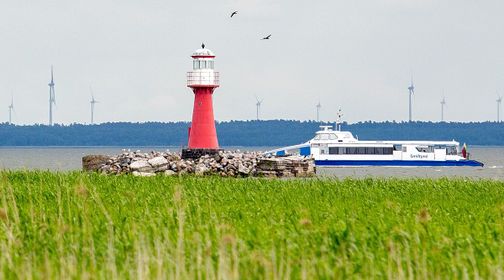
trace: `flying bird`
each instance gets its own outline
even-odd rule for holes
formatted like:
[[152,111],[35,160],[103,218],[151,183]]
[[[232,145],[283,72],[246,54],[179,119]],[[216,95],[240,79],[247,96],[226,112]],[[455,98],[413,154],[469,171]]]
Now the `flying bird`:
[[269,38],[273,35],[269,34],[268,36],[262,38],[261,40],[266,40],[271,39]]
[[238,13],[238,11],[233,11],[235,12],[232,12],[230,17],[232,18],[232,17]]

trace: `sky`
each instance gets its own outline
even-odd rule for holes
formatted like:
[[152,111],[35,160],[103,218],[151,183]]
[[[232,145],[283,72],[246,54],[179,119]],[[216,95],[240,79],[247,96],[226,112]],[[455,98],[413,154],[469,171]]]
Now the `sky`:
[[[90,123],[91,89],[97,101],[95,113],[96,122],[190,121],[194,95],[186,85],[186,72],[192,68],[191,53],[203,43],[216,54],[215,69],[220,72],[220,87],[214,91],[214,116],[219,121],[256,119],[256,97],[262,100],[261,119],[283,119],[312,120],[316,118],[316,103],[321,102],[321,120],[334,121],[340,107],[344,120],[350,122],[367,121],[408,120],[408,86],[413,75],[415,86],[413,101],[413,120],[436,121],[440,120],[441,98],[446,97],[445,119],[449,121],[483,121],[496,119],[498,94],[504,95],[504,0],[319,0],[315,1],[271,0],[188,1],[128,0],[1,0],[0,5],[0,122],[8,121],[8,105],[14,96],[13,122],[19,124],[48,123],[50,66],[54,65],[56,101],[54,119],[56,123]],[[270,41],[259,39],[272,33]],[[230,19],[230,12],[238,10],[237,15]]]

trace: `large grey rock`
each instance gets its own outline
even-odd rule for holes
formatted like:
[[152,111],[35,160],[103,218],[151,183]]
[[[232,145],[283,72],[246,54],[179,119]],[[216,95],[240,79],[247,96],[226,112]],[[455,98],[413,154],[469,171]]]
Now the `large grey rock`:
[[139,160],[132,162],[130,165],[130,169],[133,171],[145,172],[149,172],[154,170],[150,164],[145,160]]
[[249,169],[246,167],[241,163],[240,163],[238,167],[238,172],[243,175],[248,175],[250,173],[250,169]]
[[179,170],[178,165],[177,167],[177,163],[173,162],[171,163],[170,164],[170,168],[172,171],[176,171],[175,172]]
[[168,154],[164,156],[166,157],[166,158],[169,162],[180,161],[181,159],[182,158],[178,155],[172,154]]
[[164,170],[164,175],[167,176],[173,176],[178,174],[174,171],[172,170],[166,170],[165,172]]
[[195,170],[195,174],[198,175],[204,175],[208,170],[209,172],[209,168],[203,164],[202,163],[197,165],[196,164]]
[[167,165],[162,165],[160,166],[159,166],[155,168],[154,169],[154,170],[156,173],[161,172],[163,172],[169,169],[169,166]]
[[152,167],[156,168],[163,165],[168,165],[168,160],[162,156],[158,156],[153,158],[152,158],[147,161]]
[[87,155],[82,158],[82,163],[84,172],[85,171],[100,171],[103,166],[111,159],[109,156],[99,155]]
[[146,177],[156,176],[155,175],[155,173],[148,172],[144,172],[134,171],[132,173],[133,176]]

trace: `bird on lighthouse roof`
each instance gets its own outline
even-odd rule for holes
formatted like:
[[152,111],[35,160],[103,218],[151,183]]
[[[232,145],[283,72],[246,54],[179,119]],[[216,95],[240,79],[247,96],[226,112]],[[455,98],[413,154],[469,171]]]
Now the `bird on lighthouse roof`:
[[205,48],[205,44],[203,43],[202,42],[201,48],[196,50],[193,54],[192,56],[215,56],[215,54],[210,50]]

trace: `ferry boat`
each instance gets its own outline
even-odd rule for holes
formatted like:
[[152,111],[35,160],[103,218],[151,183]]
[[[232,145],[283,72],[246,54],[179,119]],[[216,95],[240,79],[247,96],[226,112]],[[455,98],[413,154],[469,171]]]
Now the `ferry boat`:
[[483,163],[473,160],[469,160],[465,144],[462,150],[459,143],[454,140],[450,141],[362,141],[354,137],[350,131],[341,131],[341,128],[337,123],[334,131],[331,126],[321,126],[321,130],[317,132],[314,138],[302,144],[290,146],[272,150],[265,153],[279,156],[288,155],[295,155],[308,156],[312,157],[315,161],[316,166],[465,166],[482,167]]

